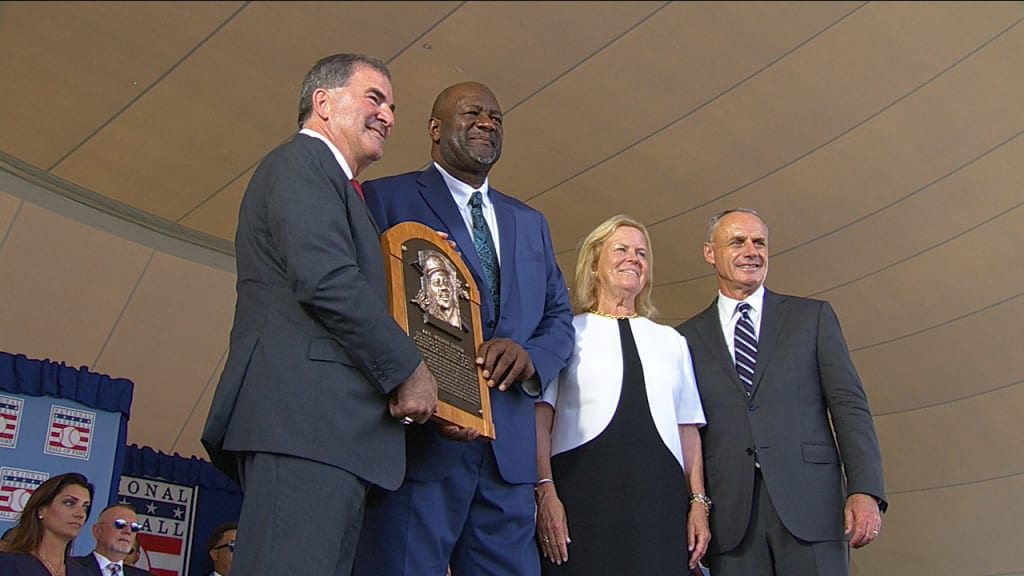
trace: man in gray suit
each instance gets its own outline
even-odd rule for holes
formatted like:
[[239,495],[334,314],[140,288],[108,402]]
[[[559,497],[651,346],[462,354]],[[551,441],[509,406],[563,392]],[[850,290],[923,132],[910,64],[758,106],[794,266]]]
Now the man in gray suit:
[[848,574],[849,547],[860,548],[878,537],[886,504],[880,449],[865,393],[852,363],[835,313],[827,302],[777,294],[763,288],[768,262],[768,227],[754,211],[729,210],[712,218],[703,251],[705,260],[716,269],[719,297],[705,310],[678,327],[691,348],[698,385],[708,425],[701,430],[708,495],[715,501],[711,514],[712,539],[706,559],[714,576],[749,576],[772,575],[831,576]]
[[369,484],[396,489],[405,475],[404,424],[426,422],[436,410],[437,387],[416,346],[388,312],[384,262],[378,231],[353,179],[383,154],[384,141],[395,122],[390,74],[383,63],[367,56],[340,54],[321,59],[305,76],[299,102],[299,133],[267,155],[254,173],[241,204],[236,238],[237,298],[229,355],[201,438],[215,465],[239,479],[245,492],[232,571],[249,576],[290,574],[349,575]]

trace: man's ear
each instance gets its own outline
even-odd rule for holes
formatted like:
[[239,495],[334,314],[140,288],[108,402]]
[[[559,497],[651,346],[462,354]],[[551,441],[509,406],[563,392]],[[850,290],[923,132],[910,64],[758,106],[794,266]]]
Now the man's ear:
[[441,121],[435,117],[431,117],[428,121],[428,133],[433,143],[437,143],[440,141],[441,135],[440,137]]
[[311,97],[312,103],[312,114],[318,117],[322,120],[326,120],[330,117],[331,95],[327,90],[321,88],[314,91]]
[[714,253],[711,243],[705,242],[703,246],[703,252],[704,260],[709,264],[713,266],[715,265]]

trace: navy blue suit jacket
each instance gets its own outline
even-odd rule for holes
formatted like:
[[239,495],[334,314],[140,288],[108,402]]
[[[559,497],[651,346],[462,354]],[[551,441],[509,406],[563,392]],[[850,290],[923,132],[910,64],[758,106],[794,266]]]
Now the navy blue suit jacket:
[[[573,343],[572,313],[564,280],[555,260],[549,229],[545,218],[540,212],[491,188],[488,193],[497,217],[500,245],[500,318],[495,318],[490,298],[483,298],[481,307],[483,339],[508,338],[520,344],[529,354],[543,388],[553,381],[567,362]],[[401,222],[414,221],[446,233],[455,241],[478,287],[486,286],[470,233],[440,172],[433,165],[426,170],[370,181],[363,184],[366,200],[379,228],[383,231]],[[537,481],[534,400],[517,385],[504,392],[492,389],[490,398],[497,439],[491,443],[502,478],[509,483],[533,483]],[[410,426],[407,431],[407,477],[428,482],[444,479],[460,456],[465,444],[444,439],[431,426]]]

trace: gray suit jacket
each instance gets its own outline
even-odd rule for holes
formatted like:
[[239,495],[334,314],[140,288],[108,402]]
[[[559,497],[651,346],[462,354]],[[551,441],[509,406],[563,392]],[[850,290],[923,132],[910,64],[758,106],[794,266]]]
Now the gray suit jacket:
[[850,493],[865,493],[879,498],[885,510],[881,453],[867,399],[851,359],[835,313],[827,302],[772,293],[765,290],[753,391],[748,399],[740,383],[722,333],[716,302],[678,328],[690,345],[698,386],[708,424],[702,431],[702,437],[707,490],[715,505],[710,518],[712,535],[709,554],[725,553],[739,545],[750,519],[756,459],[760,463],[763,479],[781,521],[792,534],[805,541],[843,540],[845,498]]
[[270,153],[255,172],[242,201],[236,238],[237,298],[229,355],[208,416],[202,440],[215,465],[233,477],[237,474],[235,454],[264,452],[296,456],[346,470],[384,488],[396,489],[405,475],[404,427],[387,413],[388,394],[412,373],[423,355],[391,317],[386,304],[387,293],[384,262],[377,229],[367,209],[324,142],[299,134]]

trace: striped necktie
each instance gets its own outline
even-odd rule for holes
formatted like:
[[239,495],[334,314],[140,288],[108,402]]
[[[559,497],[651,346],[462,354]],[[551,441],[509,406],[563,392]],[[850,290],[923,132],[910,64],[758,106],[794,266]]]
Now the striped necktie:
[[736,306],[741,315],[736,324],[734,339],[735,361],[736,369],[739,379],[748,395],[752,392],[753,379],[757,353],[757,338],[750,315],[751,306],[745,301]]

